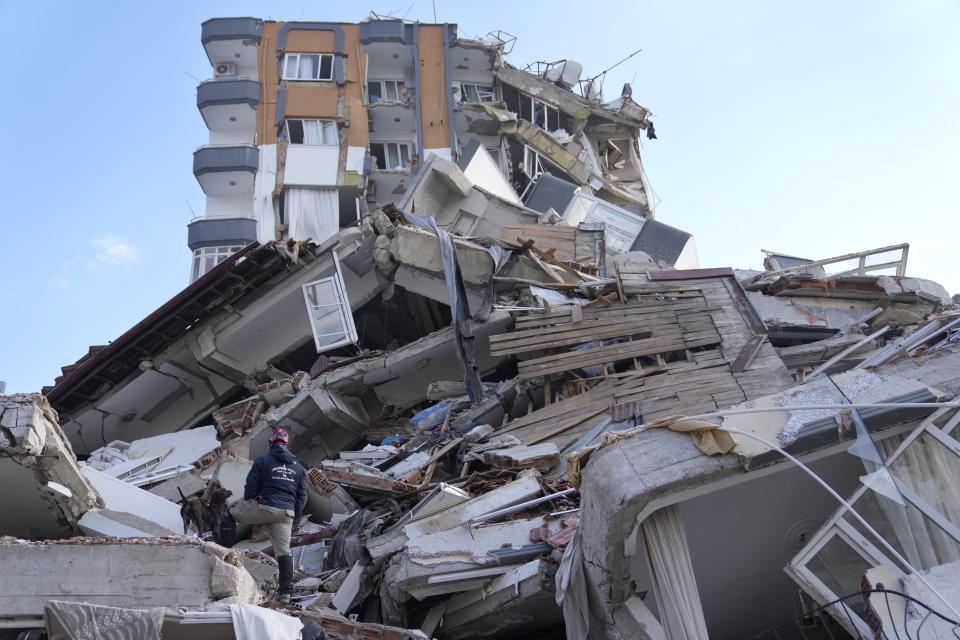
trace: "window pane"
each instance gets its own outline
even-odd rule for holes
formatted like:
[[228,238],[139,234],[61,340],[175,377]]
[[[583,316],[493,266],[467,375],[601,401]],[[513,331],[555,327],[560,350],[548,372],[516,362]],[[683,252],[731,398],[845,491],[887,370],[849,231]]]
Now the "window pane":
[[481,102],[490,103],[494,102],[494,94],[492,86],[483,86],[479,85],[476,87],[478,94],[478,101]]
[[381,143],[370,143],[370,154],[375,159],[377,168],[382,169],[387,168],[386,162],[384,145]]
[[316,120],[303,120],[304,134],[304,144],[311,145],[318,145],[322,144],[322,140],[320,128],[320,123]]
[[397,87],[397,83],[394,81],[386,81],[385,84],[385,99],[392,101],[397,101],[399,98]]
[[322,129],[322,134],[323,144],[332,145],[338,144],[338,133],[336,123],[333,121],[321,121]]
[[551,107],[547,107],[547,130],[552,132],[557,130],[560,128],[559,119],[559,111],[555,108]]
[[464,85],[463,87],[465,91],[464,93],[466,102],[479,102],[479,97],[476,85]]
[[[809,563],[808,567],[814,575],[818,578],[838,597],[846,596],[861,591],[861,580],[872,565],[838,536],[834,536]],[[861,598],[851,598],[846,605],[859,615],[864,606]]]
[[953,524],[960,527],[960,503],[956,498],[960,493],[960,458],[927,431],[914,440],[908,447],[889,467],[893,475],[913,490],[919,497]]
[[[960,544],[952,538],[914,505],[904,499],[904,506],[874,491],[868,491],[856,501],[854,508],[883,538],[914,566],[922,570],[927,570],[960,559]],[[869,539],[873,538],[856,519],[846,513],[844,518]]]
[[319,76],[317,77],[322,80],[331,80],[333,77],[333,56],[328,55],[319,56],[320,60]]
[[285,67],[284,78],[292,79],[297,77],[297,70],[298,56],[295,54],[288,54],[286,57],[286,63]]
[[529,122],[534,122],[532,115],[532,103],[533,99],[526,96],[521,96],[519,102],[520,110],[519,114],[520,118],[528,121]]
[[347,336],[347,327],[345,326],[339,296],[333,278],[306,285],[305,290],[309,312],[313,323],[314,335],[317,346],[322,350],[325,345],[331,345],[344,340]]
[[303,121],[299,120],[288,120],[287,122],[289,141],[292,144],[304,144],[304,132]]
[[301,54],[300,57],[299,71],[298,75],[299,79],[308,80],[316,79],[318,70],[320,55],[305,55]]
[[368,100],[371,104],[375,103],[380,102],[382,97],[381,88],[381,82],[377,81],[369,81],[368,84]]
[[392,169],[400,167],[399,152],[398,145],[394,143],[387,144],[388,162],[388,168]]
[[195,280],[200,277],[201,258],[198,252],[195,252],[193,259],[191,281]]
[[400,149],[401,167],[407,167],[409,163],[409,150],[408,146],[404,144],[405,145],[400,145]]

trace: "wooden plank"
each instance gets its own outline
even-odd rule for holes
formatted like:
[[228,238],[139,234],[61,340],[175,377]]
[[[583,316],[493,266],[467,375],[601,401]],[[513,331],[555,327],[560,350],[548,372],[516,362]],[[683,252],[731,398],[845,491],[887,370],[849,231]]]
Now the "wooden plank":
[[632,322],[596,325],[590,322],[572,323],[561,328],[554,328],[505,334],[490,337],[490,349],[492,355],[507,355],[587,343],[599,339],[609,339],[621,337],[652,338],[663,336],[683,335],[684,339],[694,340],[706,337],[716,338],[718,334],[709,320],[682,325],[664,320],[658,320],[658,324],[648,324]]
[[634,357],[684,349],[682,337],[674,336],[645,339],[634,342],[603,346],[530,360],[519,364],[520,377],[525,379],[591,366],[609,364]]
[[[666,301],[620,304],[583,308],[584,320],[596,320],[602,318],[617,316],[631,316],[664,312],[697,311],[708,313],[714,311],[702,300],[680,302]],[[571,321],[572,313],[571,309],[560,309],[546,312],[521,316],[517,318],[515,325],[517,329],[567,323]]]

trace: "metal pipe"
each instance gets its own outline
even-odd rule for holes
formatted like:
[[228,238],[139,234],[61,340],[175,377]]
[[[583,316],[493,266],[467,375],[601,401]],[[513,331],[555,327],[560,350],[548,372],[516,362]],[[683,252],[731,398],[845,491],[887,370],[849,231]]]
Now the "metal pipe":
[[569,488],[558,492],[547,495],[495,511],[480,515],[470,520],[468,524],[475,525],[502,516],[511,514],[556,498],[567,495],[577,491],[577,488]]
[[822,404],[798,406],[772,407],[759,407],[719,410],[714,412],[694,415],[684,417],[689,420],[747,414],[760,413],[824,410],[858,409],[873,408],[960,408],[960,401],[944,402],[885,403]]

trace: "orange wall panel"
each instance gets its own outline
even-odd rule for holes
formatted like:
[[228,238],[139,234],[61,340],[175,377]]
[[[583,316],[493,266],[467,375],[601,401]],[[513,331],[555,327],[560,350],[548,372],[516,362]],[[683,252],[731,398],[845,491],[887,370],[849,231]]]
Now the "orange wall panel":
[[288,82],[284,117],[325,118],[337,118],[338,95],[339,91],[338,87],[329,83]]
[[311,30],[291,28],[288,32],[286,42],[285,51],[293,53],[301,52],[306,53],[335,53],[335,33],[331,31],[321,30]]
[[[423,142],[425,149],[450,147],[450,136],[448,120],[448,107],[444,63],[444,25],[419,25],[418,38],[420,77],[421,122],[423,133]],[[420,150],[421,158],[424,150]]]

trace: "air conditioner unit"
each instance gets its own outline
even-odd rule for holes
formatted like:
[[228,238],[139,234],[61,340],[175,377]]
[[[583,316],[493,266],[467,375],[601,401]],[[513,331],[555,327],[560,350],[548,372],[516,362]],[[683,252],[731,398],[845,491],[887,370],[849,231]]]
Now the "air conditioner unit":
[[231,77],[237,75],[237,68],[235,63],[229,62],[224,62],[215,64],[214,75],[216,77]]

